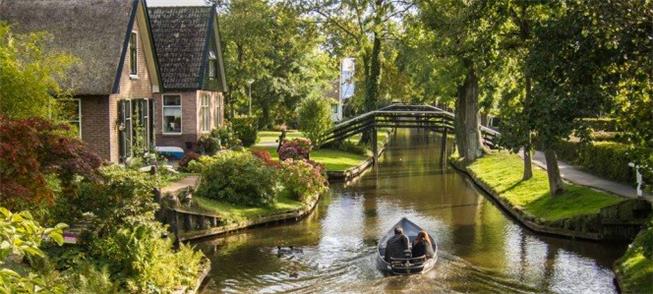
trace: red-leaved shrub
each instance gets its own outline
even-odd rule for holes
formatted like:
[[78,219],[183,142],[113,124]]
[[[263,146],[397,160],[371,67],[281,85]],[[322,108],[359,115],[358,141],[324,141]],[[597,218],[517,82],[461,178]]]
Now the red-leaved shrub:
[[183,158],[179,160],[179,167],[183,170],[187,169],[190,162],[194,160],[198,160],[201,156],[201,155],[197,153],[192,151],[189,151],[185,153]]
[[251,153],[256,157],[260,159],[265,165],[276,168],[280,166],[279,162],[275,160],[273,160],[269,152],[265,150],[252,150]]
[[71,127],[64,123],[57,124],[45,119],[34,118],[15,120],[0,116],[0,201],[5,205],[11,208],[12,204],[16,204],[19,199],[31,203],[52,202],[55,193],[49,184],[47,177],[53,175],[59,179],[65,190],[76,175],[80,175],[95,181],[99,176],[98,169],[103,161],[81,141],[66,134]]

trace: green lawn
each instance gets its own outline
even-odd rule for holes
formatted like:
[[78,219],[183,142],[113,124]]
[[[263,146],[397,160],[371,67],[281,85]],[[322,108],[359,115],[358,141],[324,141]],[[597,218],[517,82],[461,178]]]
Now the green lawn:
[[619,280],[619,284],[623,293],[653,293],[653,260],[646,257],[643,253],[647,246],[651,246],[653,242],[653,218],[651,218],[648,224],[638,235],[622,257],[616,263],[615,269]]
[[[276,143],[281,133],[280,131],[259,131],[257,135],[258,139],[257,144],[274,143]],[[287,139],[292,139],[296,138],[303,137],[303,135],[300,131],[294,130],[290,130],[288,131],[287,132]]]
[[548,183],[546,171],[535,166],[533,167],[534,177],[526,181],[522,181],[523,161],[518,155],[505,152],[487,154],[470,165],[468,169],[503,198],[530,215],[546,220],[551,221],[582,215],[598,213],[601,208],[612,205],[625,199],[575,184],[566,183],[564,194],[555,197],[551,197],[548,190]]
[[270,207],[251,207],[233,204],[227,202],[196,196],[193,199],[193,203],[195,210],[216,214],[220,216],[229,223],[239,222],[249,220],[257,217],[271,215],[296,210],[302,208],[304,204],[299,201],[293,200],[284,195],[280,195],[276,203]]

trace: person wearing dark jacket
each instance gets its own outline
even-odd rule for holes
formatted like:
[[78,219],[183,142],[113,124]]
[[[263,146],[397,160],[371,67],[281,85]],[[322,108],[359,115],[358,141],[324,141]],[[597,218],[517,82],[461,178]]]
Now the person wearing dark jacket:
[[431,243],[430,239],[428,235],[425,231],[420,231],[417,236],[412,246],[412,257],[417,257],[426,256],[427,259],[433,257],[434,253],[433,247]]
[[408,250],[409,252],[409,241],[406,235],[404,235],[403,230],[399,227],[394,228],[394,235],[387,241],[386,246],[384,259],[388,262],[390,262],[392,258],[405,258]]

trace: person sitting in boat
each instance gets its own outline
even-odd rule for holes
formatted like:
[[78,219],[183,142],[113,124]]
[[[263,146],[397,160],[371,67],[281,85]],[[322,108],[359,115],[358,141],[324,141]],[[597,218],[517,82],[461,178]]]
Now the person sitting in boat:
[[433,247],[430,239],[428,235],[425,231],[420,231],[417,236],[412,246],[412,257],[417,257],[426,256],[426,258],[431,258],[434,254]]
[[384,258],[387,262],[391,262],[391,258],[406,258],[406,253],[410,253],[409,245],[409,241],[406,235],[404,235],[402,228],[396,227],[394,230],[394,236],[389,239],[386,244],[385,254]]

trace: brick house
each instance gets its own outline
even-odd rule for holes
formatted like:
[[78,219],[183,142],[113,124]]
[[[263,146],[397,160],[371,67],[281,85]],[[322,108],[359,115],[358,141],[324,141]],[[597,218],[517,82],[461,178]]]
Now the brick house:
[[23,33],[28,32],[46,31],[52,35],[46,46],[54,52],[65,52],[77,57],[78,61],[67,74],[68,78],[62,86],[72,89],[74,100],[65,102],[78,112],[70,121],[78,127],[79,136],[104,159],[113,162],[121,162],[134,155],[134,151],[147,151],[154,145],[154,98],[161,90],[157,58],[150,29],[148,11],[144,0],[1,0],[0,5],[0,21],[7,21],[15,32]]
[[152,31],[160,68],[163,92],[155,94],[155,113],[162,114],[155,116],[155,133],[157,146],[175,146],[189,150],[200,136],[223,124],[224,118],[224,93],[227,89],[225,78],[217,15],[216,6],[175,6],[173,7],[148,7]]

